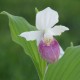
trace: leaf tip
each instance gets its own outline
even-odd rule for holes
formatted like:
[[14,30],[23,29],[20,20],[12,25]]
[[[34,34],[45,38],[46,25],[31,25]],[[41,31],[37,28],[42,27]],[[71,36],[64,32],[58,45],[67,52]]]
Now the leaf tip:
[[35,12],[38,13],[39,11],[36,6],[35,8]]
[[3,10],[0,14],[7,15],[9,17],[11,17],[11,14],[7,13],[9,12],[4,11]]
[[74,46],[73,43],[73,42],[70,43],[71,45],[72,48]]
[[6,14],[7,12],[6,11],[2,11],[0,14]]

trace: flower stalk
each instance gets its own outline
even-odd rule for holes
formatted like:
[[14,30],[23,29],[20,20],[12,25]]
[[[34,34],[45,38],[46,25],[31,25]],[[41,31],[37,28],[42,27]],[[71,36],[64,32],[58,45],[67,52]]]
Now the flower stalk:
[[[49,7],[45,8],[44,10],[40,11],[39,12],[37,8],[35,8],[36,14],[36,26],[37,30],[35,31],[24,32],[20,34],[20,36],[25,38],[27,41],[31,41],[36,40],[37,44],[38,50],[41,56],[45,61],[49,63],[53,63],[61,58],[64,54],[64,52],[57,40],[56,41],[55,36],[60,36],[64,31],[68,31],[69,29],[70,28],[60,25],[56,25],[54,24],[58,23],[59,19],[59,15],[58,15],[57,11],[54,10]],[[45,73],[40,76],[39,74],[40,80],[44,80],[45,75],[48,68],[48,65],[45,70]]]

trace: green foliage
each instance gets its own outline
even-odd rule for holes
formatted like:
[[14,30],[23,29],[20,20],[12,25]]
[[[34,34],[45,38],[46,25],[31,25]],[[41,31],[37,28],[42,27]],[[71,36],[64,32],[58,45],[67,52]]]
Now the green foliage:
[[30,41],[28,42],[24,39],[19,36],[20,34],[21,33],[27,31],[36,30],[36,28],[28,23],[24,18],[16,16],[14,16],[4,11],[0,14],[4,14],[8,16],[9,20],[9,25],[11,33],[12,39],[13,41],[17,43],[23,47],[26,54],[29,55],[33,62],[37,70],[40,80],[79,80],[80,78],[80,46],[74,47],[73,46],[69,48],[65,51],[65,55],[57,62],[53,63],[55,64],[50,64],[49,63],[48,68],[45,74],[46,67],[46,63],[40,56],[37,48],[36,43],[35,41]]
[[12,38],[13,41],[17,43],[23,47],[26,54],[29,55],[34,63],[35,66],[38,72],[40,79],[43,80],[46,66],[46,62],[40,57],[36,44],[36,42],[35,41],[31,42],[33,41],[29,42],[31,41],[28,42],[24,39],[19,36],[22,32],[33,30],[36,30],[34,26],[30,25],[24,18],[16,16],[14,16],[4,11],[0,14],[4,14],[8,16],[9,20],[9,24]]
[[[70,46],[70,42],[73,42],[75,46],[76,45],[80,45],[80,7],[79,9],[80,5],[80,0],[0,0],[0,12],[5,10],[6,11],[12,14],[22,16],[26,18],[24,19],[27,19],[31,24],[35,25],[35,12],[34,10],[36,6],[39,10],[41,10],[49,6],[53,9],[57,11],[58,11],[59,15],[59,24],[61,24],[70,28],[70,30],[61,35],[62,36],[57,37],[57,39],[64,50],[66,49],[66,47]],[[38,80],[38,77],[34,66],[32,62],[29,57],[25,54],[21,47],[13,42],[12,42],[8,26],[8,20],[4,15],[0,15],[0,80]],[[26,31],[25,29],[24,31]],[[53,65],[55,65],[54,63]]]
[[71,47],[66,49],[65,54],[61,59],[61,60],[54,64],[50,64],[47,72],[45,78],[45,80],[80,80],[80,46],[76,46],[78,47]]

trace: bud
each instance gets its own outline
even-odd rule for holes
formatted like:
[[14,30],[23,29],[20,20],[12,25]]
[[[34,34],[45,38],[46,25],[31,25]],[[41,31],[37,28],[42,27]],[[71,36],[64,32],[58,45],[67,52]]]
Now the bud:
[[[40,41],[39,46],[39,51],[43,59],[50,63],[52,63],[58,60],[60,53],[60,51],[59,44],[57,40],[53,38],[51,41],[51,39],[46,41],[43,39]],[[49,42],[48,43],[48,41],[49,41]],[[47,42],[47,43],[46,44],[46,42]]]

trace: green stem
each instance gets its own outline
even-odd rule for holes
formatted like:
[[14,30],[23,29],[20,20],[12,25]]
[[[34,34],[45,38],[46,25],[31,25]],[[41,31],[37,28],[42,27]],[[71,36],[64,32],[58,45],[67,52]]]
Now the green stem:
[[48,64],[47,62],[46,68],[44,74],[42,78],[40,76],[40,80],[44,80],[46,73],[48,69]]

